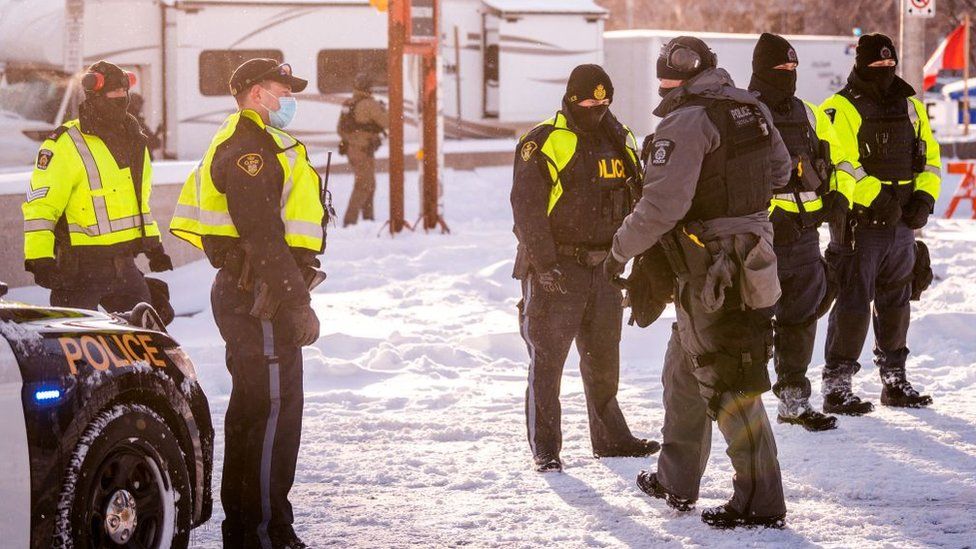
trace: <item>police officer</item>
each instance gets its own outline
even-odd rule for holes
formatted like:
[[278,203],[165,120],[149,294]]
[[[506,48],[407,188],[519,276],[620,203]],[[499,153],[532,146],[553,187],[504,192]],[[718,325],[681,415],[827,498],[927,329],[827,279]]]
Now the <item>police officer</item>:
[[628,179],[640,177],[635,138],[609,111],[614,89],[608,75],[598,65],[581,65],[572,70],[560,111],[524,135],[517,146],[511,202],[519,245],[514,276],[522,281],[523,300],[520,304],[521,334],[527,345],[530,359],[526,403],[528,440],[538,472],[561,471],[560,382],[565,360],[574,339],[581,358],[580,368],[585,389],[593,454],[597,457],[650,455],[660,447],[657,442],[634,438],[617,403],[622,306],[622,292],[602,276],[599,267],[608,252],[613,235],[632,206]]
[[619,276],[628,260],[660,243],[676,276],[675,299],[677,318],[666,353],[663,375],[665,416],[662,449],[656,473],[644,471],[637,477],[640,490],[683,512],[691,509],[698,497],[700,481],[710,452],[711,417],[724,435],[735,474],[733,478],[734,495],[728,503],[702,512],[703,522],[723,529],[742,525],[783,527],[786,511],[775,441],[760,395],[770,387],[766,366],[772,341],[771,311],[780,294],[772,243],[773,232],[767,211],[773,188],[785,186],[790,176],[790,157],[767,108],[746,90],[735,88],[726,70],[717,68],[717,57],[702,40],[682,35],[665,44],[656,63],[662,101],[653,114],[663,117],[653,138],[640,201],[613,238],[612,251],[604,266],[607,277]]
[[227,365],[234,383],[225,419],[225,448],[221,497],[226,517],[222,525],[224,547],[305,548],[291,527],[294,517],[288,494],[293,483],[300,441],[303,404],[303,371],[301,347],[317,341],[320,323],[310,305],[310,281],[316,277],[317,255],[324,250],[326,209],[321,198],[320,178],[309,162],[307,147],[284,130],[296,114],[296,101],[292,94],[304,90],[308,82],[294,76],[289,65],[258,57],[242,64],[232,75],[229,88],[240,109],[225,119],[200,163],[185,182],[170,231],[204,251],[212,265],[219,268],[211,295],[215,320],[226,345]]
[[347,155],[355,177],[353,191],[344,217],[343,226],[356,224],[361,216],[365,220],[374,220],[375,168],[374,154],[381,144],[381,136],[388,130],[389,118],[385,105],[372,95],[372,78],[366,73],[360,73],[355,79],[353,97],[344,103],[338,126],[338,132],[341,139],[340,151]]
[[799,424],[811,432],[836,428],[836,417],[825,415],[809,406],[811,387],[806,375],[813,354],[818,307],[827,295],[827,280],[820,248],[818,226],[829,219],[846,220],[854,189],[854,167],[845,157],[829,118],[817,107],[795,97],[798,58],[795,50],[787,40],[774,34],[763,33],[754,49],[752,78],[749,87],[771,111],[774,123],[790,153],[793,167],[790,180],[785,187],[775,188],[770,210],[780,283],[783,295],[777,305],[774,327],[774,361],[777,377],[773,390],[780,400],[778,418],[780,423]]
[[873,411],[873,404],[858,397],[852,390],[852,377],[860,368],[858,361],[872,316],[875,333],[875,362],[879,367],[882,383],[881,404],[896,407],[919,407],[931,404],[931,396],[920,394],[906,379],[907,337],[910,315],[911,279],[917,256],[914,230],[924,227],[939,195],[941,180],[941,162],[938,142],[934,140],[924,104],[914,97],[915,90],[895,74],[898,59],[892,40],[883,34],[866,34],[858,40],[855,65],[844,89],[826,100],[822,107],[831,118],[846,154],[859,163],[851,224],[852,238],[847,239],[849,254],[834,254],[832,269],[844,274],[838,296],[829,318],[826,348],[826,365],[823,371],[824,411],[858,416]]
[[163,248],[158,227],[150,212],[150,199],[152,171],[146,137],[141,131],[138,121],[126,112],[130,88],[135,85],[135,75],[105,61],[98,61],[88,69],[80,81],[86,97],[79,107],[79,118],[67,122],[51,133],[41,145],[25,202],[22,207],[24,218],[26,269],[33,273],[36,283],[51,290],[51,305],[96,309],[99,305],[112,312],[129,311],[138,303],[151,301],[149,289],[133,258],[140,253],[148,255],[150,269],[155,272],[173,269],[172,263]]

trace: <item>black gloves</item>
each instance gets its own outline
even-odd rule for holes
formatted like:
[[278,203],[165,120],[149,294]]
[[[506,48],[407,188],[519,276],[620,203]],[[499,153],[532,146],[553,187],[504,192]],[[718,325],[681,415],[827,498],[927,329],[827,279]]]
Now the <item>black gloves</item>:
[[625,269],[626,263],[622,263],[617,260],[611,251],[606,257],[603,264],[603,268],[604,276],[612,283],[619,286],[619,280]]
[[899,203],[891,193],[882,188],[879,194],[875,199],[870,206],[873,214],[873,223],[889,226],[894,226],[902,218],[902,209]]
[[556,267],[545,272],[538,274],[538,281],[545,291],[549,293],[555,293],[566,294],[567,292],[565,285],[565,276]]
[[847,197],[837,190],[826,193],[822,198],[823,202],[822,217],[823,222],[840,224],[846,222],[847,216],[850,210],[850,203]]
[[320,323],[309,303],[287,304],[282,303],[276,316],[288,343],[300,346],[312,345],[319,337]]
[[165,252],[161,245],[147,252],[146,255],[149,260],[149,267],[152,272],[159,272],[173,270],[174,267],[171,259]]
[[25,263],[25,269],[33,274],[36,284],[47,289],[53,289],[61,284],[61,280],[60,273],[55,258],[41,258],[39,259],[27,260]]
[[920,191],[915,191],[909,203],[904,207],[902,218],[907,226],[912,229],[920,229],[926,225],[930,214],[934,211],[934,199],[927,193]]

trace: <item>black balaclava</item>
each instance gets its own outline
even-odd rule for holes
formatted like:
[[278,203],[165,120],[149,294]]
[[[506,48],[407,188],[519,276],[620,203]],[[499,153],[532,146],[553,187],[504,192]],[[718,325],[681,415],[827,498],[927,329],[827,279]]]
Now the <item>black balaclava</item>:
[[594,64],[584,64],[576,67],[572,72],[567,83],[566,92],[563,99],[563,106],[569,118],[578,129],[589,132],[598,129],[601,123],[609,109],[609,105],[603,105],[592,107],[579,107],[579,102],[589,99],[601,100],[606,99],[612,101],[614,89],[611,80],[602,67]]
[[[89,107],[89,112],[97,128],[112,128],[124,125],[127,118],[127,111],[129,100],[128,90],[129,82],[127,74],[117,65],[104,61],[99,61],[91,66],[87,72],[100,73],[104,78],[104,83],[99,90],[93,90],[85,89],[86,102]],[[113,98],[106,97],[105,93],[123,87],[126,91],[125,97]]]
[[[663,46],[656,63],[656,73],[658,79],[665,79],[686,81],[709,69],[716,68],[717,57],[704,41],[691,36],[680,36],[673,39]],[[692,66],[683,68],[675,66],[674,62],[680,57],[688,54],[677,51],[682,49],[686,49],[697,54],[699,61]],[[658,93],[663,98],[675,88],[669,88],[659,87]]]
[[759,92],[761,99],[770,106],[776,106],[795,96],[797,75],[795,70],[774,69],[779,65],[790,63],[798,63],[798,57],[795,50],[787,40],[780,36],[768,33],[763,33],[758,41],[753,54],[752,67],[753,75],[748,89]]
[[[879,33],[860,36],[856,50],[856,58],[854,71],[856,75],[866,82],[875,86],[880,93],[885,93],[894,81],[898,61],[897,52],[891,39],[887,36]],[[869,64],[883,60],[895,60],[896,66],[884,67],[870,67]]]

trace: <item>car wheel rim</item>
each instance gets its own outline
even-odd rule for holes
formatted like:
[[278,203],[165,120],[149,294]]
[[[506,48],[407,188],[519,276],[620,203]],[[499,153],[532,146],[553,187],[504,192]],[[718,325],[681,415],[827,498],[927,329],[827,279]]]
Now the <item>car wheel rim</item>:
[[89,508],[91,513],[89,524],[90,539],[95,547],[138,547],[155,548],[161,545],[166,515],[164,500],[166,489],[160,470],[150,456],[143,450],[133,447],[122,447],[107,456],[97,471],[93,482]]

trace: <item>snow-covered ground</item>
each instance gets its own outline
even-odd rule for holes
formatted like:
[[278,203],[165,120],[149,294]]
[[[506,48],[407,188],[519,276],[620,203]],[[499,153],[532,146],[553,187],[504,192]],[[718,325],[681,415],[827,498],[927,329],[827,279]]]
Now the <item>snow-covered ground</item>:
[[[322,338],[305,352],[306,401],[302,448],[294,491],[297,531],[314,547],[333,545],[344,547],[683,547],[687,546],[866,547],[972,546],[976,540],[976,226],[968,221],[937,221],[926,232],[939,280],[914,309],[909,370],[911,379],[934,396],[935,405],[926,411],[881,409],[863,418],[841,418],[838,430],[814,435],[795,427],[775,425],[789,509],[788,530],[719,532],[702,525],[697,512],[680,515],[638,492],[633,480],[641,468],[654,468],[654,459],[593,459],[590,454],[582,387],[575,353],[569,357],[563,385],[564,474],[540,475],[532,471],[522,414],[527,360],[514,312],[520,292],[510,276],[514,246],[509,205],[510,167],[446,173],[446,216],[453,234],[404,234],[392,239],[375,223],[331,231],[325,266],[330,278],[313,296],[322,324]],[[199,263],[168,273],[180,317],[170,328],[194,360],[220,428],[231,383],[223,364],[223,347],[209,309],[210,267]],[[658,438],[662,420],[660,373],[670,320],[664,317],[647,330],[624,327],[620,401],[635,434]],[[723,503],[731,493],[731,469],[717,430],[698,508]],[[869,340],[856,381],[862,393],[877,403],[881,387],[871,360]],[[213,521],[193,533],[193,547],[219,547],[221,510],[218,500]],[[349,176],[338,176],[334,186],[341,216],[351,187]],[[811,375],[818,406],[824,322]],[[13,291],[14,298],[45,300],[36,288]],[[376,211],[387,211],[382,177]],[[217,468],[223,453],[223,434],[217,430]],[[775,399],[768,393],[764,399],[771,418],[775,413]],[[411,183],[407,202],[416,203],[415,185]],[[216,470],[214,487],[219,497],[220,470]],[[956,180],[945,184],[950,195]]]

